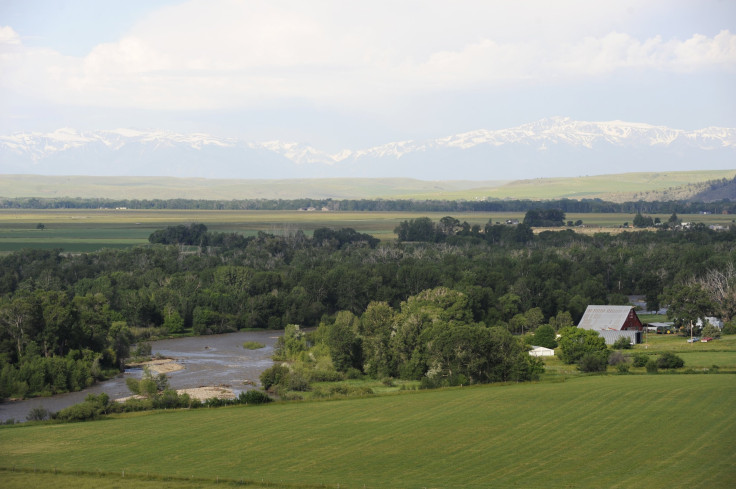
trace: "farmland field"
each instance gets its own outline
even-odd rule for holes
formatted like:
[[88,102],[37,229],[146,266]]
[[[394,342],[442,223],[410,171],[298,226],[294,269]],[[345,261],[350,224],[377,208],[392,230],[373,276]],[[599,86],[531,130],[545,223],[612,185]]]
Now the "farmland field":
[[77,471],[193,478],[212,485],[218,479],[261,481],[295,486],[325,484],[331,487],[527,487],[731,487],[736,474],[736,382],[731,374],[712,375],[645,375],[580,377],[561,383],[497,385],[414,392],[369,398],[322,402],[285,403],[267,406],[174,411],[122,416],[105,421],[66,425],[9,427],[0,430],[0,458],[4,467],[55,470],[70,474]]
[[[0,214],[0,252],[8,252],[26,248],[59,248],[71,252],[87,252],[105,248],[121,248],[147,243],[147,238],[153,231],[172,225],[200,222],[206,224],[209,230],[220,232],[238,232],[250,237],[260,231],[280,235],[302,230],[309,236],[318,227],[351,227],[362,233],[367,233],[384,240],[395,239],[394,229],[401,221],[427,216],[436,221],[449,213],[375,212],[309,212],[287,211],[211,211],[189,210],[111,210],[107,209],[81,210],[18,210],[1,209]],[[567,220],[582,220],[587,227],[575,228],[577,232],[591,233],[600,232],[621,232],[623,223],[633,221],[633,214],[567,214]],[[452,213],[453,217],[482,227],[491,219],[495,222],[503,222],[507,219],[523,219],[525,213]],[[727,215],[680,215],[684,221],[729,225],[733,218]],[[654,216],[666,221],[670,216]],[[38,224],[43,224],[45,229],[37,229]]]

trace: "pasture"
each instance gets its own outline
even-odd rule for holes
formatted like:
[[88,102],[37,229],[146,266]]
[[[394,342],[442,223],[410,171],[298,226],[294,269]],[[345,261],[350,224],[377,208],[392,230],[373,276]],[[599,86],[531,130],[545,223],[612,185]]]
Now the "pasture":
[[342,199],[432,199],[467,200],[493,198],[498,199],[522,199],[541,200],[593,198],[620,202],[641,200],[653,191],[667,192],[658,200],[676,200],[690,197],[688,185],[725,178],[730,179],[736,175],[735,170],[699,170],[675,172],[647,172],[556,178],[543,178],[509,181],[432,181],[404,178],[333,178],[258,180],[157,177],[127,177],[20,175],[3,175],[0,179],[0,197],[64,198],[69,197],[119,199],[202,199],[206,200],[323,198]]
[[[131,487],[120,477],[179,478],[196,482],[196,487],[210,487],[228,481],[288,487],[393,488],[579,487],[598,488],[731,487],[736,477],[736,383],[730,374],[706,375],[663,374],[586,376],[555,383],[493,385],[412,392],[337,401],[280,403],[263,406],[171,411],[123,415],[104,421],[62,425],[30,425],[0,428],[0,463],[18,488],[41,479],[60,487],[84,487],[91,479],[107,483],[96,487]],[[31,471],[35,469],[66,474],[55,479],[52,474],[22,474],[7,471],[13,468]],[[77,471],[86,471],[88,475],[75,477]]]
[[[289,234],[301,230],[309,236],[318,227],[344,228],[350,227],[361,233],[368,233],[382,240],[395,240],[394,228],[402,221],[427,216],[437,221],[449,213],[403,212],[301,212],[297,211],[153,210],[67,209],[32,210],[0,209],[0,252],[10,252],[25,248],[62,249],[68,252],[89,252],[105,248],[121,248],[145,244],[149,235],[154,231],[168,226],[195,222],[204,223],[210,231],[240,233],[250,237],[261,231],[278,235]],[[622,224],[633,222],[634,214],[567,214],[567,220],[582,220],[586,227],[574,229],[578,232],[589,234],[600,232],[623,232]],[[523,220],[524,213],[452,213],[454,218],[484,227],[489,220],[502,223],[509,219]],[[683,221],[728,225],[732,223],[732,215],[680,215]],[[653,215],[665,221],[669,216]],[[38,224],[43,224],[44,229],[38,229]]]

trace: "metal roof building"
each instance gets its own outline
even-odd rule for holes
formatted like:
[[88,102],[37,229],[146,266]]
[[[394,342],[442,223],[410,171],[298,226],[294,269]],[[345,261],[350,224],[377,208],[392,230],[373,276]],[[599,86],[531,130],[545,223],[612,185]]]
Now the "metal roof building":
[[579,328],[598,331],[600,335],[604,338],[607,344],[612,344],[621,337],[628,337],[632,343],[641,343],[641,332],[644,328],[633,307],[629,306],[589,305],[586,310],[578,326]]
[[618,331],[625,330],[635,330],[639,331],[643,330],[643,326],[632,306],[589,305],[586,310],[578,326],[580,328],[591,330],[614,330]]

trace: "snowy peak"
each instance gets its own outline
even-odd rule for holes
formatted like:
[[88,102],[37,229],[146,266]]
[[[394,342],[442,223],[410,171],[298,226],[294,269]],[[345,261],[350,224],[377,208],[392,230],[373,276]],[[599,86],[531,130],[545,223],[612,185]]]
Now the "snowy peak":
[[563,117],[552,117],[510,128],[497,130],[481,129],[434,139],[398,141],[374,147],[330,153],[303,143],[275,141],[254,142],[236,138],[224,138],[202,133],[183,134],[167,131],[145,131],[130,129],[87,131],[64,128],[48,133],[18,133],[0,137],[0,173],[119,175],[163,175],[220,178],[409,177],[428,179],[499,179],[608,173],[613,165],[617,171],[664,171],[708,169],[730,169],[736,167],[736,129],[712,127],[688,131],[646,124],[618,121],[596,122],[578,121]]
[[542,143],[561,144],[590,148],[597,144],[648,146],[672,144],[681,137],[695,142],[712,141],[726,139],[726,145],[733,145],[736,140],[736,129],[712,128],[689,132],[665,127],[638,123],[631,123],[619,121],[597,122],[574,121],[568,118],[555,117],[526,124],[513,128],[492,131],[488,130],[478,130],[436,140],[438,144],[450,147],[467,148],[482,144],[486,144],[498,146],[506,144],[524,144],[533,145]]

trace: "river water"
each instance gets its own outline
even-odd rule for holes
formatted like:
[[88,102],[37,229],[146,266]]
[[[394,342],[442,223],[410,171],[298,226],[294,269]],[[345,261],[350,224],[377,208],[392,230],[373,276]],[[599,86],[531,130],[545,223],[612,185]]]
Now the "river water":
[[[243,391],[255,388],[259,385],[259,376],[263,371],[273,365],[271,358],[276,340],[283,331],[272,331],[244,332],[163,340],[151,342],[153,353],[174,359],[185,369],[166,374],[172,389],[181,389],[217,385],[229,387],[234,391],[236,396]],[[102,382],[82,391],[47,397],[0,403],[0,421],[4,422],[9,419],[13,419],[17,422],[25,421],[30,410],[36,407],[42,407],[51,412],[56,412],[64,408],[83,401],[87,395],[106,393],[113,399],[131,395],[124,382],[127,377],[141,378],[142,369],[129,369],[115,378]],[[259,350],[247,350],[242,346],[245,341],[254,341],[267,345]]]

